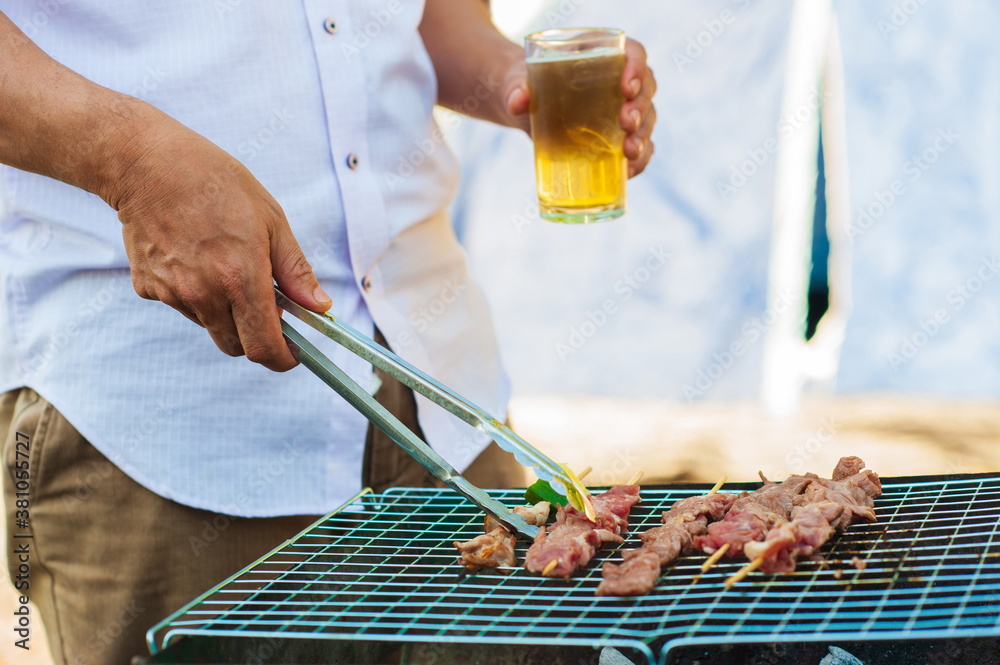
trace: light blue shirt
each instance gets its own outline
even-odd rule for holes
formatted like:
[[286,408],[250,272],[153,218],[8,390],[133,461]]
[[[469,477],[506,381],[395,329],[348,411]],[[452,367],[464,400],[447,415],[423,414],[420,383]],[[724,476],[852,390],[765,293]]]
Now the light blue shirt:
[[[98,84],[142,98],[216,143],[246,165],[280,203],[317,276],[335,302],[333,312],[368,335],[376,322],[399,353],[503,418],[508,393],[483,297],[468,277],[465,259],[442,211],[454,188],[457,167],[430,116],[437,93],[434,72],[418,33],[424,3],[398,0],[301,2],[118,0],[30,3],[0,0],[0,9],[50,56]],[[0,166],[0,391],[29,385],[57,407],[91,443],[137,481],[163,496],[191,506],[244,516],[324,513],[359,490],[366,421],[302,366],[282,375],[220,352],[205,331],[165,305],[140,299],[132,289],[118,219],[101,199],[58,181]],[[420,420],[431,443],[462,469],[485,444],[474,430],[420,401]],[[320,347],[363,385],[371,383],[370,367],[325,339]]]

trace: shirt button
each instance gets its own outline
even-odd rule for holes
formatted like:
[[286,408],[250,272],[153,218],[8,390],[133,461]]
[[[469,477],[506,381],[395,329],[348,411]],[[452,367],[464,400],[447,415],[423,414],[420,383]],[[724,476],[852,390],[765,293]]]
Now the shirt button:
[[324,29],[330,34],[334,34],[337,30],[337,24],[335,20],[331,18],[324,19],[323,25]]
[[372,282],[369,276],[364,276],[361,281],[361,286],[365,291],[369,291],[372,285]]
[[356,153],[350,153],[347,158],[346,162],[348,166],[352,170],[356,170],[359,165],[359,158]]

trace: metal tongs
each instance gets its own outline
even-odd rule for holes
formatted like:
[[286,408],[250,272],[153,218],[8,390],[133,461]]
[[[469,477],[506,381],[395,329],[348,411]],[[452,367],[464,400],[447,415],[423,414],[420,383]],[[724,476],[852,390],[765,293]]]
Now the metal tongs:
[[[505,450],[513,454],[521,464],[532,467],[539,478],[551,483],[556,490],[562,490],[572,505],[594,519],[594,510],[585,486],[567,467],[554,462],[485,411],[330,314],[318,314],[301,307],[274,287],[278,306],[355,354],[491,437]],[[511,531],[533,539],[539,530],[463,477],[443,458],[390,413],[350,377],[285,321],[281,319],[281,328],[296,358],[378,427],[437,478],[472,502]]]

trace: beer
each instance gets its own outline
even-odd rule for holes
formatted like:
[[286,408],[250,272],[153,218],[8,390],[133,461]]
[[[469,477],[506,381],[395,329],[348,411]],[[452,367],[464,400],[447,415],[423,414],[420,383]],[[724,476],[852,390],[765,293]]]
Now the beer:
[[627,162],[623,154],[624,131],[619,124],[619,113],[625,100],[620,87],[625,58],[622,48],[604,46],[575,52],[559,51],[541,51],[529,56],[527,63],[530,94],[530,119],[535,151],[536,176],[541,217],[554,221],[583,223],[616,218],[624,212]]

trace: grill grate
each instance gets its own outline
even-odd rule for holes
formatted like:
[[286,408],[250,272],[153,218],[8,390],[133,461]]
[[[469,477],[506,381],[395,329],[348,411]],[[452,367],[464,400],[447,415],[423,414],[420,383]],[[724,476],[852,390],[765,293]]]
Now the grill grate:
[[[728,592],[721,583],[746,561],[724,559],[698,582],[692,582],[704,555],[687,555],[666,570],[653,594],[637,599],[595,598],[602,561],[621,559],[617,548],[600,552],[590,567],[568,582],[535,577],[522,569],[463,576],[451,541],[468,539],[481,532],[481,513],[450,490],[401,489],[362,496],[355,504],[334,513],[150,630],[150,643],[154,653],[181,635],[372,641],[620,646],[650,663],[666,663],[669,650],[682,646],[753,642],[932,639],[1000,636],[1000,476],[899,482],[884,478],[883,495],[876,501],[878,523],[852,526],[823,549],[829,567],[804,560],[792,574],[770,575],[755,573]],[[678,499],[706,492],[708,486],[643,487],[643,501],[633,509],[633,534],[658,524],[660,512]],[[509,505],[521,504],[521,490],[490,492]],[[862,572],[849,565],[855,555],[867,563]],[[759,483],[727,485],[729,491],[759,487]],[[518,543],[518,559],[522,562],[527,543]],[[632,536],[623,547],[635,547],[639,540]]]

